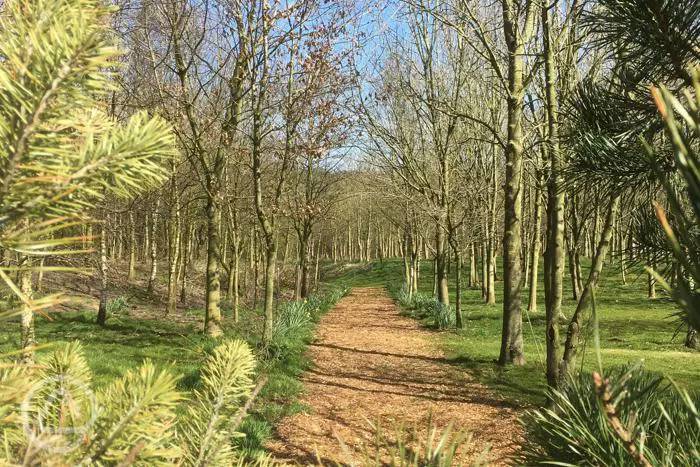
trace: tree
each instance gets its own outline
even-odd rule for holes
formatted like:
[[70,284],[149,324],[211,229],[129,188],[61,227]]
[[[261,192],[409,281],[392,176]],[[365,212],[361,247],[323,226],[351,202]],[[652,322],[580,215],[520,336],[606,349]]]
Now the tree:
[[[224,198],[224,176],[229,158],[241,151],[235,146],[240,143],[239,126],[242,116],[248,61],[246,15],[228,2],[217,3],[155,0],[144,5],[141,20],[139,50],[147,67],[141,73],[147,72],[146,89],[151,89],[154,96],[146,95],[173,125],[179,146],[190,168],[195,174],[206,201],[207,251],[206,281],[205,332],[213,336],[221,335],[220,285],[222,213]],[[176,201],[172,208],[171,223],[177,223]],[[174,250],[176,243],[171,243],[171,260],[177,261]],[[169,292],[169,307],[173,306],[173,287]],[[212,14],[215,5],[221,15]],[[176,264],[171,263],[171,272],[176,270]]]
[[522,204],[521,184],[523,157],[523,140],[522,117],[525,90],[524,59],[527,45],[535,32],[537,15],[536,1],[502,0],[503,30],[508,53],[507,70],[507,126],[506,169],[504,185],[505,195],[505,204],[503,252],[504,287],[502,340],[499,364],[512,363],[518,365],[524,364],[521,298],[522,281],[521,240],[521,226]]
[[334,204],[334,187],[342,178],[335,174],[344,156],[337,149],[346,139],[351,120],[344,110],[347,104],[346,87],[350,84],[349,75],[344,65],[352,51],[334,51],[334,44],[339,41],[344,9],[339,9],[326,27],[316,26],[309,36],[309,44],[300,48],[304,58],[298,65],[301,71],[292,84],[297,88],[293,99],[295,103],[289,110],[288,115],[293,121],[296,138],[293,150],[296,155],[292,173],[296,180],[290,180],[294,187],[294,194],[289,197],[289,212],[299,245],[298,273],[299,278],[295,293],[296,298],[306,298],[310,292],[309,275],[310,239],[317,224],[326,216]]
[[[526,89],[537,67],[528,67],[525,58],[527,49],[537,30],[538,4],[531,0],[501,0],[500,5],[500,18],[498,22],[493,12],[479,1],[459,0],[450,3],[452,9],[443,12],[438,8],[430,8],[431,13],[454,29],[483,60],[492,73],[492,78],[505,94],[506,108],[506,136],[503,140],[505,160],[504,198],[503,272],[504,278],[503,321],[499,364],[524,364],[521,298],[523,281],[521,232],[523,199],[522,194],[523,157],[525,139],[523,131],[523,112]],[[464,118],[488,130],[496,140],[500,140],[500,129],[487,124],[484,120],[463,113]],[[503,33],[503,42],[499,42],[492,32],[500,28]],[[500,44],[504,46],[505,54],[498,48]]]
[[[109,69],[118,53],[111,35],[101,25],[108,17],[108,10],[95,0],[40,0],[31,2],[7,1],[0,29],[0,54],[5,58],[0,69],[1,90],[0,131],[0,208],[3,226],[0,236],[0,246],[27,258],[18,265],[22,282],[20,290],[4,270],[0,275],[23,303],[23,325],[32,327],[30,315],[54,302],[53,297],[39,299],[31,297],[31,272],[37,270],[30,258],[75,253],[83,238],[71,234],[72,230],[88,221],[84,212],[107,194],[129,197],[147,188],[157,186],[166,175],[165,161],[173,156],[173,136],[163,120],[138,112],[123,124],[117,124],[104,110],[104,103],[111,86]],[[30,336],[33,331],[23,328],[23,335]]]
[[372,159],[372,164],[378,165],[388,172],[397,192],[414,193],[420,201],[412,200],[411,204],[432,218],[433,225],[431,242],[433,246],[437,300],[444,306],[449,306],[449,292],[447,266],[451,249],[458,251],[456,231],[462,225],[455,206],[460,199],[455,195],[460,185],[462,174],[461,170],[466,143],[471,135],[462,117],[470,103],[468,97],[473,90],[470,86],[470,68],[474,66],[474,57],[467,53],[466,43],[431,13],[434,3],[426,0],[407,7],[407,33],[399,29],[387,45],[393,52],[382,64],[383,70],[374,93],[367,96],[359,95],[363,124],[370,140],[366,150]]
[[[658,192],[658,188],[675,167],[667,162],[674,157],[665,146],[662,135],[663,125],[655,118],[656,108],[647,98],[649,83],[667,82],[677,90],[690,89],[693,84],[687,68],[697,64],[700,56],[694,46],[700,33],[687,24],[697,24],[700,12],[697,5],[672,2],[648,2],[644,0],[605,0],[584,17],[584,23],[595,35],[595,43],[603,52],[611,64],[604,69],[594,66],[587,77],[577,86],[568,103],[572,120],[566,136],[566,143],[572,155],[565,173],[569,188],[578,192],[595,189],[598,195],[611,200],[607,218],[603,226],[588,280],[579,298],[578,306],[569,324],[560,370],[560,380],[571,373],[578,345],[581,315],[589,305],[608,246],[620,197],[624,192],[626,204],[634,204],[643,213],[651,214],[649,203],[650,194]],[[652,243],[647,243],[645,256],[630,250],[645,261],[649,261]],[[648,231],[639,240],[656,237]]]

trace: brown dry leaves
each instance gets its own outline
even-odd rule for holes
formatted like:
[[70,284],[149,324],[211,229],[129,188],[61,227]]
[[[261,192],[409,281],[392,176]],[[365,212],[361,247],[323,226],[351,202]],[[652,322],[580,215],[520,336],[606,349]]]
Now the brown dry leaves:
[[305,392],[300,401],[311,408],[309,412],[294,415],[282,421],[278,428],[277,438],[267,446],[280,462],[295,465],[356,465],[361,462],[366,451],[375,452],[375,425],[378,421],[385,430],[392,431],[398,426],[417,427],[426,433],[430,418],[440,429],[452,424],[456,430],[470,432],[473,440],[459,450],[460,461],[466,464],[475,461],[489,448],[486,458],[491,465],[507,464],[507,456],[516,450],[521,436],[516,411],[495,397],[483,386],[474,381],[465,371],[449,363],[430,341],[431,331],[424,329],[414,320],[399,315],[399,311],[383,289],[373,288],[356,288],[322,319],[315,341],[309,349],[315,366],[303,376]]

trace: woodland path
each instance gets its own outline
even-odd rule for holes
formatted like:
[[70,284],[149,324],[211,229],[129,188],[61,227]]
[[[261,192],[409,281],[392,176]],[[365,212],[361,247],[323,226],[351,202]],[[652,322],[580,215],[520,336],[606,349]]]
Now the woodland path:
[[521,434],[516,410],[492,395],[488,389],[475,381],[462,369],[449,363],[431,341],[434,332],[423,328],[417,321],[400,315],[397,307],[383,288],[355,288],[322,318],[310,350],[313,366],[302,378],[305,389],[300,401],[311,409],[285,419],[279,424],[276,439],[267,446],[279,461],[293,465],[361,465],[365,452],[375,453],[375,424],[379,421],[387,436],[396,433],[398,424],[408,428],[418,427],[426,435],[430,417],[440,429],[453,423],[454,429],[471,433],[471,442],[463,446],[458,453],[465,465],[478,460],[489,446],[485,459],[489,465],[505,465],[507,456],[516,450]]

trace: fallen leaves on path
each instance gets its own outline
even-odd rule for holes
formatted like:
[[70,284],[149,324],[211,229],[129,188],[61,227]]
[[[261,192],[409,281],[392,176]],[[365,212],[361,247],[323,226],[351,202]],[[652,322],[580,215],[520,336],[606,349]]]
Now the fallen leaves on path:
[[[267,446],[278,460],[289,465],[360,465],[368,452],[374,457],[377,444],[375,440],[377,423],[391,434],[400,426],[417,430],[426,438],[429,422],[442,430],[452,424],[455,430],[469,432],[472,439],[458,450],[459,459],[465,466],[484,456],[489,465],[503,465],[518,446],[521,434],[516,410],[497,398],[462,369],[449,363],[430,341],[431,332],[412,319],[400,316],[399,310],[383,288],[356,288],[323,317],[310,350],[313,366],[303,377],[305,391],[300,401],[311,409],[284,419],[278,427],[277,438]],[[383,464],[387,461],[387,450],[380,448],[379,453]]]

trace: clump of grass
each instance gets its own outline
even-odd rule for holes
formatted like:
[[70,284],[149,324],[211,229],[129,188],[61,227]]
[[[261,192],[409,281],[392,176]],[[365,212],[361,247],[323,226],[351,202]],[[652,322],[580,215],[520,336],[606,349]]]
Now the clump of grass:
[[311,295],[303,300],[287,302],[282,304],[278,307],[276,318],[273,324],[270,342],[263,352],[267,359],[278,359],[300,347],[304,346],[309,340],[313,330],[313,325],[320,319],[321,315],[331,308],[348,290],[344,287],[335,287]]
[[119,296],[107,302],[107,315],[112,316],[124,314],[128,315],[129,304],[127,298],[123,296]]
[[403,286],[395,295],[399,304],[404,310],[408,311],[408,314],[415,318],[429,320],[431,325],[438,329],[446,329],[455,326],[455,313],[451,306],[440,303],[433,295],[420,292],[409,294]]
[[409,293],[405,286],[402,286],[398,293],[396,295],[396,299],[401,308],[405,309],[409,309],[413,308],[414,304],[415,296],[414,294]]
[[[457,465],[456,453],[459,448],[469,444],[471,440],[470,435],[463,432],[455,431],[451,425],[441,431],[429,417],[427,426],[427,430],[420,430],[415,425],[411,430],[399,424],[391,431],[378,424],[372,426],[374,433],[373,443],[364,449],[362,465],[369,466],[416,467],[446,467]],[[352,456],[346,445],[340,439],[342,448],[351,459]],[[479,465],[479,460],[469,465]],[[387,454],[390,461],[386,461]]]
[[245,455],[257,455],[261,447],[272,435],[272,426],[264,420],[248,417],[242,422],[238,431],[245,435],[239,439],[237,443],[237,448]]
[[202,308],[198,307],[194,307],[190,308],[185,309],[185,315],[189,317],[195,317],[204,316],[205,312],[206,311]]
[[[700,464],[700,430],[700,416],[697,409],[700,400],[680,391],[661,376],[647,372],[638,365],[608,370],[604,378],[611,382],[610,390],[611,404],[602,404],[595,390],[593,376],[585,371],[573,379],[560,391],[553,391],[548,394],[553,407],[534,410],[525,415],[523,422],[528,432],[523,449],[523,464],[530,465],[545,463],[560,465],[635,465],[631,451],[639,453],[652,465],[692,466]],[[612,416],[629,436],[628,443],[621,439],[611,423]]]
[[277,315],[272,327],[272,332],[270,341],[265,351],[267,358],[279,359],[287,353],[303,343],[309,336],[312,330],[312,320],[309,306],[307,302],[303,301],[295,301],[284,304],[278,308]]
[[446,305],[441,303],[436,300],[432,310],[432,314],[434,321],[435,326],[439,329],[446,329],[455,327],[455,319],[456,319],[454,311],[450,305]]

